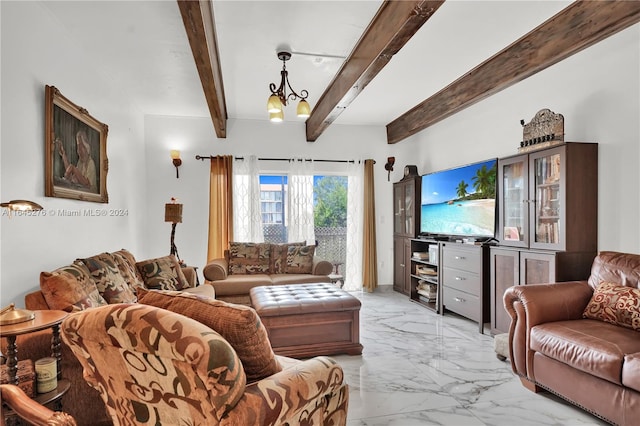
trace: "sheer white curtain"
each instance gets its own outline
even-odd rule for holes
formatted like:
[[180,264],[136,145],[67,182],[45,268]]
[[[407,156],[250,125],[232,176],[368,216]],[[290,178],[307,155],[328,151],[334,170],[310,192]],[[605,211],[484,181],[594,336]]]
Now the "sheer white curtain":
[[364,173],[363,162],[356,162],[352,163],[348,163],[347,170],[348,181],[347,196],[347,226],[346,249],[346,256],[345,269],[343,273],[345,279],[343,288],[348,291],[358,290],[362,290],[362,259],[363,223],[363,177]]
[[296,242],[305,241],[309,244],[315,244],[314,217],[314,201],[313,197],[314,175],[314,169],[313,162],[295,158],[289,162],[288,181],[288,204],[287,208],[288,218],[287,233],[289,242]]
[[236,160],[233,169],[233,187],[234,195],[233,199],[234,241],[251,242],[264,242],[264,237],[262,219],[260,208],[261,204],[260,195],[259,169],[258,160],[254,154],[250,156],[245,156],[243,160]]

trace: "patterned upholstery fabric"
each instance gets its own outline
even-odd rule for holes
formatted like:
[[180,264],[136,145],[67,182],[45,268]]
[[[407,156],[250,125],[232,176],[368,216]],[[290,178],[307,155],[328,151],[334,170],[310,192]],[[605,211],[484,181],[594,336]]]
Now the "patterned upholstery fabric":
[[232,346],[242,362],[248,382],[261,379],[281,371],[281,367],[276,359],[268,337],[267,331],[254,309],[246,306],[232,304],[206,297],[179,292],[151,290],[140,290],[138,294],[140,303],[165,309],[188,316],[220,333]]
[[132,303],[136,301],[136,296],[122,276],[114,258],[110,253],[102,253],[91,257],[83,259],[79,259],[87,268],[90,272],[90,276],[94,282],[100,294],[109,304],[118,303]]
[[606,282],[602,282],[595,290],[583,314],[584,318],[594,319],[606,322],[640,331],[640,289],[629,287],[614,283]]
[[140,261],[135,264],[142,277],[147,288],[167,290],[179,290],[190,287],[177,260],[174,255]]
[[232,348],[221,336],[197,321],[169,311],[139,304],[121,304],[102,307],[75,313],[66,318],[61,327],[62,338],[82,364],[86,381],[99,391],[115,424],[172,425],[193,425],[216,424],[222,416],[235,406],[244,393],[246,379],[240,362]]
[[304,246],[304,241],[299,243],[271,244],[270,264],[269,269],[269,273],[274,274],[282,274],[286,273],[287,259],[288,251],[288,247],[293,246]]
[[129,286],[134,292],[139,288],[144,288],[144,281],[140,273],[136,267],[136,260],[132,253],[125,249],[122,249],[111,253],[120,271],[120,273]]
[[288,249],[287,258],[286,273],[291,274],[311,274],[313,267],[313,261],[315,249],[315,246],[289,246]]
[[270,250],[272,244],[266,243],[257,243],[229,242],[229,274],[264,274],[269,272]]
[[62,337],[84,368],[85,379],[100,392],[115,425],[252,425],[326,425],[345,426],[348,404],[348,386],[344,382],[343,371],[335,361],[327,357],[318,357],[303,361],[282,358],[286,369],[246,386],[242,364],[229,344],[210,328],[191,319],[166,310],[140,304],[107,306],[76,313],[66,318],[61,327]]
[[74,262],[73,264],[61,267],[51,272],[41,272],[40,277],[40,287],[44,297],[50,309],[63,310],[69,312],[81,310],[91,307],[101,306],[108,304],[100,294],[95,284],[90,277],[90,273],[86,266],[80,262]]

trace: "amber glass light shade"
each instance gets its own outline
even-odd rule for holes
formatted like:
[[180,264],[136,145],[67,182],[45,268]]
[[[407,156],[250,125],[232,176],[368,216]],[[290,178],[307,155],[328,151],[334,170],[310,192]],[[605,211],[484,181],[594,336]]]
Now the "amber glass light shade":
[[284,115],[282,111],[278,112],[269,114],[269,118],[271,122],[282,122],[284,118]]
[[283,108],[282,102],[278,96],[272,94],[269,98],[268,100],[267,107],[267,111],[270,113],[275,113],[282,112]]
[[309,103],[305,100],[301,100],[298,105],[297,108],[297,117],[302,118],[308,118],[310,115],[311,109]]
[[34,202],[26,200],[12,200],[5,203],[0,203],[0,207],[3,207],[15,211],[29,211],[42,210],[43,208],[42,206]]

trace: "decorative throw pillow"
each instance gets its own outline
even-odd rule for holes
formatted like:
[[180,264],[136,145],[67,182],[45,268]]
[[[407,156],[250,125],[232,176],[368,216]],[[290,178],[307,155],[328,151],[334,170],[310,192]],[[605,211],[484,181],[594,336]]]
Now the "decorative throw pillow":
[[91,279],[93,280],[100,294],[109,304],[120,303],[133,303],[137,300],[135,295],[121,274],[114,258],[108,253],[103,253],[88,258],[76,260],[85,265],[89,271]]
[[136,263],[136,267],[140,273],[147,288],[166,290],[180,290],[189,287],[188,283],[177,260],[173,254],[165,257],[156,258],[143,261]]
[[229,242],[229,274],[244,274],[248,275],[255,274],[265,274],[269,273],[270,250],[271,244],[267,243],[253,243]]
[[304,246],[305,242],[301,242],[297,243],[271,244],[270,253],[270,261],[269,272],[276,274],[282,274],[286,273],[287,258],[289,246]]
[[589,303],[585,309],[583,315],[584,318],[599,320],[640,331],[640,289],[603,281],[598,286],[595,290]]
[[107,303],[100,294],[95,284],[90,277],[90,273],[84,264],[75,261],[73,264],[59,268],[50,272],[41,272],[40,277],[40,287],[48,306],[52,309],[70,312],[83,310],[87,308],[107,305]]
[[123,249],[111,253],[122,276],[132,290],[135,292],[137,288],[144,288],[144,283],[143,279],[136,267],[136,260],[132,253],[131,253],[125,249]]
[[138,293],[138,302],[179,313],[206,325],[224,337],[227,342],[234,348],[243,365],[248,381],[256,381],[281,371],[282,367],[277,360],[271,346],[266,329],[254,309],[243,305],[237,305],[190,293],[141,289]]
[[293,274],[308,274],[312,273],[315,248],[315,246],[288,246],[287,260],[286,273]]

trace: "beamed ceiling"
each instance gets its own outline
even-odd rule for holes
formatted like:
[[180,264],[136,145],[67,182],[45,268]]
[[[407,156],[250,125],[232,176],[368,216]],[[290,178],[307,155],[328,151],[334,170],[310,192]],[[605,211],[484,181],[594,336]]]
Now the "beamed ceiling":
[[[275,55],[279,45],[288,44],[293,54],[286,68],[295,91],[308,90],[312,112],[306,123],[306,141],[318,141],[331,124],[386,126],[388,143],[397,143],[446,118],[640,21],[640,1],[480,1],[450,0],[446,1],[312,0],[301,1],[243,0],[159,1],[39,1],[81,47],[83,60],[98,64],[105,77],[145,114],[199,117],[210,117],[218,139],[228,136],[227,119],[269,120],[266,107],[270,83],[278,83],[282,64]],[[285,121],[298,121],[293,104],[285,108]]]
[[[632,1],[601,2],[595,1],[581,1],[573,3],[528,33],[386,125],[388,143],[397,143],[437,122],[550,66],[615,33],[640,21],[640,2]],[[438,11],[444,1],[384,1],[333,79],[320,97],[306,123],[306,141],[313,142],[366,87],[403,47]],[[223,82],[220,70],[215,25],[210,15],[214,8],[209,0],[197,2],[178,0],[215,129],[218,137],[224,137],[226,130],[226,114]]]

